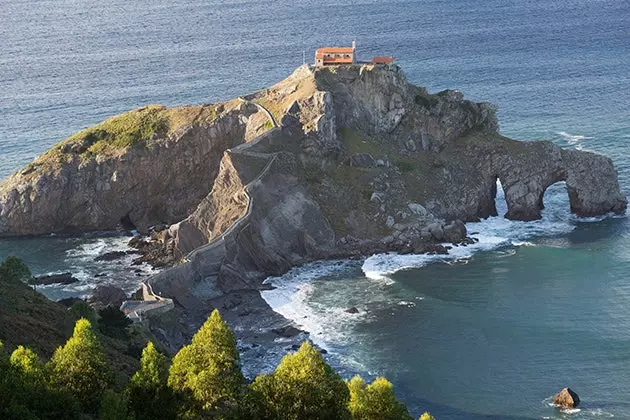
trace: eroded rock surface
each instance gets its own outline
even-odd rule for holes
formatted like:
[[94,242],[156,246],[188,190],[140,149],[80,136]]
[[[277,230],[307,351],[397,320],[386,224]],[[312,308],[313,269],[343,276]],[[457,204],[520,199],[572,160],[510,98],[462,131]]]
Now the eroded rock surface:
[[575,408],[580,404],[580,399],[578,395],[574,391],[569,388],[564,388],[553,398],[552,403],[557,406],[563,408],[567,409],[571,408]]
[[293,266],[318,259],[350,257],[385,251],[447,253],[446,241],[462,247],[470,243],[464,222],[496,215],[495,199],[498,180],[504,191],[510,219],[529,220],[540,218],[545,189],[557,182],[565,181],[572,212],[582,217],[625,211],[627,199],[621,194],[612,160],[594,153],[563,149],[549,142],[519,142],[500,136],[493,105],[468,101],[457,90],[430,94],[423,88],[410,84],[398,67],[365,65],[313,69],[303,66],[283,82],[235,101],[202,107],[190,113],[157,108],[150,116],[168,114],[166,126],[158,125],[153,135],[137,144],[113,150],[103,139],[120,145],[119,139],[102,127],[65,142],[0,184],[0,235],[19,235],[78,230],[112,229],[122,222],[134,225],[144,232],[158,223],[149,243],[138,243],[163,264],[180,263],[148,280],[156,293],[175,298],[179,305],[189,311],[207,312],[208,301],[236,291],[258,289],[266,276],[284,273]]

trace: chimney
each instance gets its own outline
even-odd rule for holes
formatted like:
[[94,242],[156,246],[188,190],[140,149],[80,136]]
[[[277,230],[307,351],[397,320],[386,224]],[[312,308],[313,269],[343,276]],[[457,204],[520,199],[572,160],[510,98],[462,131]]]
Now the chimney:
[[354,39],[352,42],[352,49],[355,50],[356,48],[356,42]]

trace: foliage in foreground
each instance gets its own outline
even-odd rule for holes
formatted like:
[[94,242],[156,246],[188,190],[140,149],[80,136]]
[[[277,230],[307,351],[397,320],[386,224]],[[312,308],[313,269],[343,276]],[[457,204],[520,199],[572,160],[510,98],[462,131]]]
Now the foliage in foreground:
[[[73,333],[64,346],[59,347],[45,365],[36,353],[20,345],[9,356],[0,342],[0,419],[78,419],[128,420],[156,419],[251,419],[255,420],[300,419],[411,420],[405,405],[397,400],[390,382],[379,376],[370,385],[358,376],[346,382],[325,361],[319,351],[308,342],[303,343],[297,352],[285,356],[273,373],[261,375],[248,385],[242,374],[235,336],[216,309],[193,338],[191,344],[182,348],[173,358],[172,363],[149,342],[142,352],[140,367],[124,388],[115,389],[112,375],[91,322],[83,317],[77,321]],[[16,259],[0,264],[0,276],[10,275],[15,281],[24,281],[31,277],[29,269]],[[434,420],[430,414],[424,413],[419,420]]]

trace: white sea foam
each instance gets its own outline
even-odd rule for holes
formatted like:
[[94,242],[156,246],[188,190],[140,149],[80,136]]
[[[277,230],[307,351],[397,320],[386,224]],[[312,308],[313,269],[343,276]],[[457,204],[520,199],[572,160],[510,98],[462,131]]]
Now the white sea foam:
[[[544,197],[545,205],[541,220],[530,222],[509,221],[502,216],[507,212],[502,186],[498,183],[496,203],[499,216],[467,224],[468,233],[478,241],[472,245],[452,247],[447,255],[400,255],[392,253],[375,255],[367,258],[362,262],[352,261],[323,261],[296,268],[281,277],[269,278],[266,282],[274,285],[276,289],[262,292],[262,296],[274,310],[311,333],[311,339],[324,348],[331,349],[331,344],[344,346],[358,339],[353,329],[358,323],[373,322],[373,313],[393,313],[397,310],[403,310],[412,300],[421,306],[423,297],[396,296],[392,274],[400,270],[418,268],[437,262],[453,264],[467,263],[476,253],[492,251],[499,258],[508,258],[516,253],[518,247],[536,247],[536,238],[561,235],[573,231],[577,223],[599,221],[603,218],[577,219],[571,215],[568,202],[568,196],[563,182],[550,187]],[[344,311],[351,305],[359,309],[359,314],[349,314]],[[353,364],[360,363],[355,360],[345,360]]]
[[579,143],[584,140],[591,139],[592,139],[592,137],[588,137],[581,135],[573,135],[563,131],[562,131],[555,133],[565,139],[569,145],[575,145]]

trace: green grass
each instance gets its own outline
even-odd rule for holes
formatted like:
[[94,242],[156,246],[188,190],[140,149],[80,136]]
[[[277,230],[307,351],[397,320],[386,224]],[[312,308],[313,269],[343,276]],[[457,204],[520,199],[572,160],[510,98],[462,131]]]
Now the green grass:
[[106,153],[112,150],[126,150],[135,145],[146,142],[154,137],[166,134],[169,128],[169,121],[164,114],[164,108],[160,106],[150,106],[125,113],[108,119],[102,123],[87,129],[77,134],[77,140],[84,142],[88,147],[87,151],[94,154],[101,154]]
[[57,144],[25,169],[36,168],[41,166],[57,168],[66,162],[72,159],[72,154],[80,154],[85,160],[93,156],[116,156],[134,147],[146,147],[152,140],[162,138],[173,133],[181,128],[195,123],[208,124],[218,118],[217,105],[187,106],[172,108],[167,108],[161,105],[151,105],[111,117],[100,123],[77,133]]
[[356,153],[368,153],[376,158],[383,154],[383,147],[380,145],[373,139],[356,130],[349,128],[342,128],[338,134],[346,150],[346,154],[349,155]]

